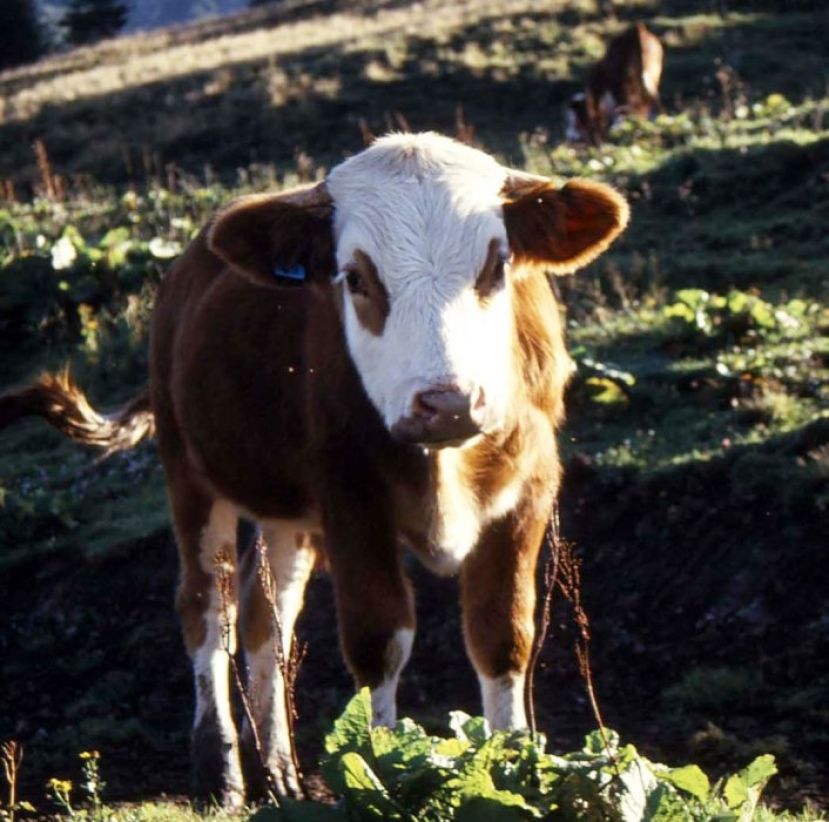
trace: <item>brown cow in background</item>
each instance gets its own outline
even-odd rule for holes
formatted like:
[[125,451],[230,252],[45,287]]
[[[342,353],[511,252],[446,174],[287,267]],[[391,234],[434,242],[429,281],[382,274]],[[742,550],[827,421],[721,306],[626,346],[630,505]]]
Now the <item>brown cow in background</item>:
[[599,146],[607,136],[612,126],[621,116],[632,114],[647,118],[659,103],[658,90],[662,72],[664,50],[660,40],[641,23],[637,23],[610,41],[605,55],[591,70],[585,92],[575,95],[568,105],[566,135],[569,142],[588,142]]

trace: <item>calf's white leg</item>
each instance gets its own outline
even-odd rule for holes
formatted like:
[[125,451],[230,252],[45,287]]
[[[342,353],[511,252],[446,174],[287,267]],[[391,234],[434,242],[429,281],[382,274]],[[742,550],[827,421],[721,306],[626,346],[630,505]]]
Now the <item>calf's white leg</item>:
[[197,799],[220,801],[225,807],[238,807],[244,802],[244,786],[239,756],[238,739],[231,708],[229,676],[229,655],[235,652],[236,642],[237,580],[236,573],[236,512],[230,503],[208,499],[200,489],[188,483],[171,483],[170,494],[180,559],[180,579],[176,602],[186,645],[193,664],[196,702],[192,738],[193,789]]

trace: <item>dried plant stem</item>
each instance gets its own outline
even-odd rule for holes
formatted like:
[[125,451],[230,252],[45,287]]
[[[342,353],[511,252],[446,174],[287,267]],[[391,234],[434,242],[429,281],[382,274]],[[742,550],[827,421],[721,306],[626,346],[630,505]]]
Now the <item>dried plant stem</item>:
[[283,628],[277,605],[274,579],[267,555],[267,547],[260,535],[255,546],[258,556],[258,572],[261,585],[270,608],[274,627],[274,650],[278,668],[284,683],[284,704],[288,727],[288,735],[290,743],[290,753],[300,789],[304,797],[308,799],[300,766],[295,739],[295,723],[298,717],[295,701],[295,688],[298,672],[305,655],[305,647],[298,648],[294,632],[289,638],[287,659],[284,651],[285,645]]
[[370,146],[377,138],[375,134],[371,130],[365,117],[361,116],[358,120],[358,126],[363,144],[366,147]]
[[557,503],[553,507],[544,537],[543,547],[547,549],[547,556],[545,565],[544,580],[545,591],[542,605],[540,626],[534,640],[532,652],[527,672],[525,692],[525,705],[531,734],[535,737],[537,730],[534,703],[534,686],[535,674],[540,656],[548,634],[551,617],[552,597],[557,584],[559,566],[558,561],[558,536],[559,532],[558,509]]
[[13,739],[0,745],[0,759],[2,763],[5,778],[8,785],[9,797],[7,807],[7,817],[10,822],[14,822],[17,805],[17,782],[19,770],[23,759],[23,748]]
[[572,543],[562,540],[559,544],[561,571],[559,582],[559,588],[571,606],[578,632],[575,642],[575,652],[579,667],[579,673],[583,680],[591,707],[604,747],[611,759],[618,774],[619,766],[615,755],[611,750],[595,689],[590,660],[590,649],[591,635],[589,618],[581,600],[581,560],[576,557]]
[[269,798],[275,805],[279,805],[276,781],[268,766],[259,734],[248,693],[241,676],[232,646],[231,637],[232,628],[231,607],[235,600],[233,589],[233,574],[235,569],[229,548],[225,547],[218,552],[215,560],[216,584],[220,596],[221,632],[223,649],[227,653],[236,688],[239,694],[245,716],[250,727],[256,754],[265,775]]
[[33,147],[40,175],[43,193],[49,200],[54,201],[61,199],[63,194],[62,183],[53,173],[51,163],[46,146],[42,139],[35,139]]
[[476,146],[475,129],[466,119],[462,104],[457,104],[455,112],[455,138],[459,141],[471,146]]
[[544,540],[544,545],[548,550],[544,576],[545,593],[542,605],[539,629],[536,636],[527,673],[525,701],[530,731],[534,736],[537,731],[534,703],[535,672],[549,629],[554,590],[558,589],[570,604],[578,631],[575,643],[575,652],[580,675],[584,683],[591,709],[605,748],[618,771],[619,767],[615,756],[611,750],[595,688],[590,659],[590,644],[591,640],[590,621],[581,599],[581,561],[575,555],[573,544],[566,540],[561,539],[558,508],[557,502],[553,507]]

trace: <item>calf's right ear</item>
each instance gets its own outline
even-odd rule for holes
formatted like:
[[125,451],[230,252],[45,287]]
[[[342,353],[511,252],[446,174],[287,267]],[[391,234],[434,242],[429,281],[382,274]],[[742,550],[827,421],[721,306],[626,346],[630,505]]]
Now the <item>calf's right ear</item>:
[[502,193],[504,197],[503,214],[511,251],[519,262],[542,267],[554,273],[570,273],[587,264],[601,254],[626,227],[629,217],[629,208],[624,198],[609,186],[588,180],[572,179],[559,188],[546,178],[510,171]]
[[314,282],[332,278],[336,270],[332,224],[333,203],[322,182],[313,187],[274,195],[251,195],[234,201],[216,216],[208,230],[207,243],[210,250],[230,265],[233,270],[256,284],[276,287],[292,282]]

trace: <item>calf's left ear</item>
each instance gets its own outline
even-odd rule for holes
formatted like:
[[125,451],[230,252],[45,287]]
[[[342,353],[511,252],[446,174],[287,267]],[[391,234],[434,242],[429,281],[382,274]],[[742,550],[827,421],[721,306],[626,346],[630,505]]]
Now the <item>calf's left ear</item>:
[[571,273],[598,257],[627,226],[630,208],[624,198],[609,186],[587,180],[577,179],[569,181],[559,188],[546,178],[511,172],[502,191],[504,220],[511,250],[517,262],[537,265],[559,274]]
[[229,264],[233,271],[258,284],[276,287],[304,281],[312,282],[332,277],[335,271],[334,242],[331,220],[333,204],[323,182],[315,186],[273,195],[253,195],[237,199],[217,215],[208,231],[207,242],[210,250]]

